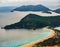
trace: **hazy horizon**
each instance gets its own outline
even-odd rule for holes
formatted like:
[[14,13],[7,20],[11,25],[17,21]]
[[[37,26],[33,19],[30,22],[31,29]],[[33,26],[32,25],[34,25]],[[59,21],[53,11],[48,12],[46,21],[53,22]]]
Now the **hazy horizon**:
[[12,6],[16,6],[29,5],[37,5],[41,4],[49,8],[54,9],[60,8],[60,0],[0,0],[0,7]]

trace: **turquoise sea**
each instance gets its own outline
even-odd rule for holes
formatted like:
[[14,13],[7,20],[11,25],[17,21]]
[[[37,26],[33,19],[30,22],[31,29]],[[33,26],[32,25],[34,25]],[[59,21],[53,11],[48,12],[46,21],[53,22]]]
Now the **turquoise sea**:
[[49,36],[49,34],[51,34],[50,30],[46,29],[34,30],[27,30],[23,29],[17,30],[19,29],[13,30],[8,30],[0,29],[0,47],[15,47],[24,45],[30,43],[34,42],[38,40],[41,40]]

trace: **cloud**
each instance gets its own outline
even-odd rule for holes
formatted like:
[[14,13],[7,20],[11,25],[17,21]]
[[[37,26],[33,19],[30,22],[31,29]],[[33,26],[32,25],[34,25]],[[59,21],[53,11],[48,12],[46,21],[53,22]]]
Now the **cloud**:
[[1,3],[11,3],[18,2],[18,0],[0,0]]
[[11,3],[22,2],[28,2],[33,0],[0,0],[1,3]]
[[[57,0],[0,0],[1,3],[16,3],[16,2],[36,2],[36,3],[39,3],[39,2],[42,3],[42,2],[56,2]],[[58,0],[59,1],[59,0]]]

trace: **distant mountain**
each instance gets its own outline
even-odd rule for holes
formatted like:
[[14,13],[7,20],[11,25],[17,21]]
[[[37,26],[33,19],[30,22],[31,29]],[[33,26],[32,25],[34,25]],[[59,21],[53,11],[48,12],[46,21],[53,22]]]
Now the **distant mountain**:
[[6,6],[4,7],[0,7],[0,12],[9,12],[16,7],[14,6]]
[[48,11],[52,11],[50,9],[42,5],[28,5],[26,6],[21,6],[16,8],[11,11],[11,12],[16,11],[41,11],[45,13],[45,12],[48,13],[52,13]]
[[60,16],[51,16],[47,17],[41,16],[34,14],[30,14],[26,15],[23,19],[20,19],[22,20],[18,22],[10,25],[7,25],[3,28],[6,29],[35,29],[42,28],[47,26],[56,27],[60,26],[60,21],[59,23],[60,19]]
[[60,8],[53,11],[54,12],[59,13],[60,15]]

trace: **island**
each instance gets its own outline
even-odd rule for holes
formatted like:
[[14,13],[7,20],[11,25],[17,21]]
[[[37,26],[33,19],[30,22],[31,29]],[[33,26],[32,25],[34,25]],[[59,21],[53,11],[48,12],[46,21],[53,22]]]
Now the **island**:
[[28,11],[37,12],[47,13],[48,14],[52,14],[52,12],[54,12],[60,14],[60,8],[58,8],[54,10],[52,10],[46,6],[40,4],[38,5],[23,5],[19,7],[17,7],[10,11],[12,12],[17,11],[24,12]]
[[40,5],[25,5],[18,7],[17,7],[10,12],[19,11],[24,11],[22,12],[28,11],[37,12],[41,12],[51,14],[53,14],[49,11],[53,11],[51,9],[43,5],[39,4]]

